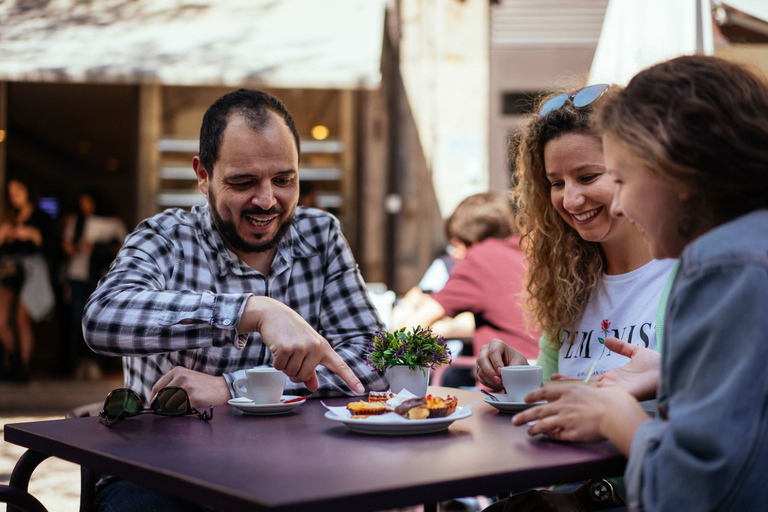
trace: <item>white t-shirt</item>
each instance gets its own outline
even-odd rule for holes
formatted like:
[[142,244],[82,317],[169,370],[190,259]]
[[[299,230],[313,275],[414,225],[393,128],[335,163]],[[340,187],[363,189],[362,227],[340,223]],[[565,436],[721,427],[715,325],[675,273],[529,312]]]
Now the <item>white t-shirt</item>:
[[[127,235],[127,231],[123,221],[117,218],[92,215],[85,219],[81,241],[92,244],[99,243],[107,243],[117,239],[122,243]],[[67,277],[72,280],[88,281],[91,251],[86,251],[79,247],[77,251],[70,259],[67,268]],[[71,217],[65,228],[64,238],[69,241],[73,241],[76,221],[76,217]]]
[[640,268],[625,274],[617,275],[603,275],[600,283],[590,298],[574,335],[567,331],[563,332],[562,344],[559,353],[559,373],[574,378],[585,378],[592,361],[597,362],[592,376],[597,376],[611,369],[625,365],[630,359],[605,348],[601,340],[606,337],[616,337],[626,342],[656,350],[656,317],[661,295],[676,260],[661,260],[653,260]]

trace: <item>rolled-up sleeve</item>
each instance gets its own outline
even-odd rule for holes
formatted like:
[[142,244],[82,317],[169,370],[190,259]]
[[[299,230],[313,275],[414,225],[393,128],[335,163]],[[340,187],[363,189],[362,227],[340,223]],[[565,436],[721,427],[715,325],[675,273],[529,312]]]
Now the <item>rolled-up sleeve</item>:
[[94,352],[115,356],[152,354],[191,349],[206,346],[233,346],[242,348],[242,339],[237,335],[236,328],[250,293],[234,293],[226,294],[186,289],[184,285],[190,277],[185,274],[197,272],[187,262],[201,260],[187,255],[182,244],[167,239],[160,233],[148,227],[130,234],[111,268],[87,303],[83,318],[83,328],[86,341]]

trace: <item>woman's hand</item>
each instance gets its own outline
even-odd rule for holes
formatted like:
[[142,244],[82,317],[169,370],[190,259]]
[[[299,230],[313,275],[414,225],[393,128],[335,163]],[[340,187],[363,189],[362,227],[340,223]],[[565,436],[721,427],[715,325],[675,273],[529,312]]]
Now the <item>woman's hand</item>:
[[597,388],[580,383],[568,385],[545,386],[528,394],[525,399],[528,403],[543,401],[549,402],[518,413],[512,419],[513,424],[519,426],[536,421],[528,430],[529,435],[544,434],[556,440],[593,442],[608,438],[627,456],[629,453],[632,439],[637,428],[649,418],[633,397],[618,387]]
[[505,366],[522,365],[528,365],[527,359],[519,352],[499,339],[493,339],[491,342],[483,346],[477,359],[477,374],[480,382],[489,388],[499,390],[503,389],[500,373],[500,369]]
[[612,351],[630,358],[629,362],[625,365],[608,371],[603,374],[592,379],[597,383],[598,387],[607,387],[614,386],[619,387],[639,400],[648,400],[656,397],[657,390],[660,374],[660,354],[652,350],[627,343],[613,337],[605,338],[605,346]]
[[43,245],[43,239],[40,230],[32,226],[21,224],[15,228],[15,238],[22,241],[30,241],[39,247]]

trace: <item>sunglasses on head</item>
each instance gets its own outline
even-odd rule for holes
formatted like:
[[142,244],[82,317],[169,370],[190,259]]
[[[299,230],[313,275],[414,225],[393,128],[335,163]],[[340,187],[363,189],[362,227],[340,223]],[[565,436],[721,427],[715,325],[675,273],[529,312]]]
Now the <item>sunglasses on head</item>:
[[200,412],[191,406],[187,392],[182,387],[170,386],[162,389],[158,392],[150,408],[144,410],[142,401],[136,392],[127,388],[116,389],[109,393],[105,401],[103,410],[99,413],[99,419],[101,423],[109,427],[126,418],[141,414],[150,413],[168,416],[179,416],[189,414],[195,414],[200,418],[207,421],[211,419],[213,414],[211,407],[209,412]]
[[562,107],[570,100],[575,109],[579,109],[583,108],[591,104],[601,97],[604,92],[609,88],[609,84],[595,84],[584,88],[571,94],[565,93],[554,97],[543,104],[540,113],[541,118],[552,111]]

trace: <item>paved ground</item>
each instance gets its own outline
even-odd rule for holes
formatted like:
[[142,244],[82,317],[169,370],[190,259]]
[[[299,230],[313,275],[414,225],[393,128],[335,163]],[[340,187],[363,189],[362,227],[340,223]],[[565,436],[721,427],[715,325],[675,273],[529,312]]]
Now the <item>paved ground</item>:
[[[30,482],[30,493],[43,503],[50,512],[77,512],[79,508],[80,484],[80,473],[79,466],[56,458],[48,458],[35,471]],[[14,466],[19,457],[25,452],[24,448],[5,442],[0,442],[0,483],[7,484]],[[0,434],[4,429],[5,424],[63,418],[63,414],[34,414],[21,416],[0,416]]]
[[[62,419],[69,410],[79,405],[103,400],[109,391],[121,386],[122,382],[120,376],[109,376],[103,380],[95,381],[51,380],[36,380],[26,384],[0,383],[0,439],[6,424],[57,419]],[[80,484],[80,473],[79,466],[56,458],[48,458],[35,471],[32,476],[29,490],[50,512],[77,512],[79,508]],[[24,448],[2,441],[0,445],[0,483],[7,484],[14,466],[21,455],[25,452]]]

